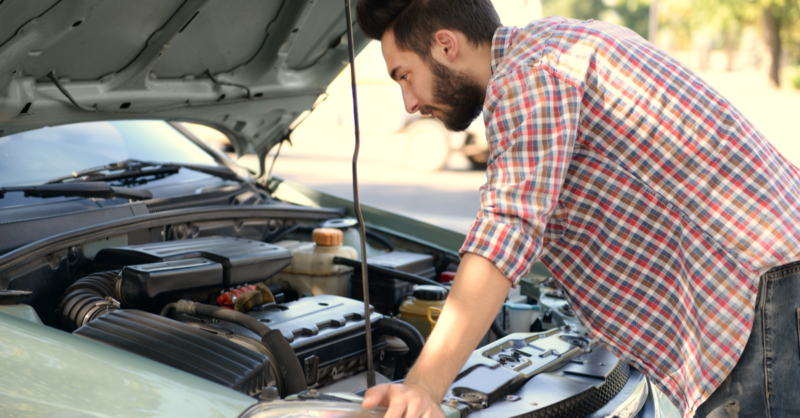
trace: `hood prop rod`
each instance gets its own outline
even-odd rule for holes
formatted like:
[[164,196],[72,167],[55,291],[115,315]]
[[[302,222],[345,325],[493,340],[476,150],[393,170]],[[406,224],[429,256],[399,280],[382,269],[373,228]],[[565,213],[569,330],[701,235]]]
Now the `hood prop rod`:
[[370,388],[376,385],[376,379],[373,362],[373,350],[371,330],[371,316],[369,298],[369,288],[366,243],[366,232],[364,220],[361,211],[358,189],[357,170],[357,162],[360,145],[360,136],[355,68],[355,57],[351,0],[345,0],[348,46],[350,66],[355,132],[355,145],[352,163],[354,208],[358,221],[360,235],[362,284],[363,292],[367,358],[367,386]]

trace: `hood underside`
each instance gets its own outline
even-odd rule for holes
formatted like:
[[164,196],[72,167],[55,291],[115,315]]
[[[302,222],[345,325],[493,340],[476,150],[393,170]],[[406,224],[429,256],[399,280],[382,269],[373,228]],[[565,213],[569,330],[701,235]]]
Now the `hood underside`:
[[[331,0],[0,0],[0,136],[43,127],[83,121],[128,119],[155,119],[193,121],[214,127],[230,135],[238,155],[255,152],[263,156],[285,135],[290,124],[304,111],[309,110],[328,84],[348,65],[344,1]],[[363,48],[368,41],[356,30],[356,50]]]

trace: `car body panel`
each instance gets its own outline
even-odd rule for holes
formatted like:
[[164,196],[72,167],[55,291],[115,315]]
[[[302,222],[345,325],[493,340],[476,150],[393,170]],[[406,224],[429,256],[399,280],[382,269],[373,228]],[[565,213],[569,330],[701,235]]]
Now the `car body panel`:
[[[286,135],[287,128],[302,112],[309,110],[328,85],[347,65],[345,9],[342,2],[305,0],[151,0],[131,2],[120,0],[97,0],[47,1],[7,0],[0,3],[0,136],[48,126],[85,121],[146,118],[193,121],[212,126],[229,135],[238,154],[256,152],[263,156]],[[368,40],[356,29],[356,51],[362,49]]]
[[253,398],[195,376],[144,358],[46,326],[0,312],[0,361],[3,365],[4,378],[0,380],[0,416],[127,417],[170,417],[183,416],[206,417],[235,417],[255,402]]
[[15,304],[11,305],[0,305],[0,313],[8,314],[9,315],[26,320],[30,322],[42,325],[42,322],[35,310],[31,306],[20,304]]

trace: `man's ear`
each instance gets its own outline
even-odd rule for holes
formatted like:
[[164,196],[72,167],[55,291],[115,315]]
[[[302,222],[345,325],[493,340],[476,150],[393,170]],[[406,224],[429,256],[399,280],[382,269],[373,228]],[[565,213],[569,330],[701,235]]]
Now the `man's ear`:
[[459,52],[459,45],[458,40],[454,32],[445,29],[441,29],[434,34],[435,40],[432,51],[432,55],[437,58],[442,59],[448,62],[453,62],[456,58]]

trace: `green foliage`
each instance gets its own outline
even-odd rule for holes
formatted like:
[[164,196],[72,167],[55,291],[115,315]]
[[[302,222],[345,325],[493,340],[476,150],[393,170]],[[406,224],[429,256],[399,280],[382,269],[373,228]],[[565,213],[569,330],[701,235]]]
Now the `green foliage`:
[[602,0],[542,0],[542,10],[544,16],[555,15],[582,20],[595,19],[599,19],[601,14],[606,8]]
[[[698,30],[705,33],[711,48],[735,51],[741,47],[742,35],[745,30],[755,28],[766,36],[765,40],[778,38],[779,45],[767,49],[768,54],[775,55],[774,51],[789,58],[790,62],[800,61],[800,0],[659,0],[659,15],[660,27],[668,34],[667,47],[681,49],[696,47],[695,41]],[[648,19],[652,0],[541,0],[543,15],[558,15],[582,20],[597,19],[626,26],[648,39]],[[767,56],[773,66],[779,57]]]
[[794,66],[794,75],[791,81],[792,84],[795,89],[800,90],[800,66],[796,66],[795,68]]
[[618,24],[630,28],[647,39],[648,33],[648,20],[651,0],[542,0],[543,15],[558,15],[582,20],[595,19]]

